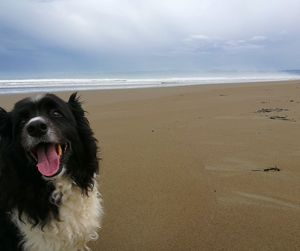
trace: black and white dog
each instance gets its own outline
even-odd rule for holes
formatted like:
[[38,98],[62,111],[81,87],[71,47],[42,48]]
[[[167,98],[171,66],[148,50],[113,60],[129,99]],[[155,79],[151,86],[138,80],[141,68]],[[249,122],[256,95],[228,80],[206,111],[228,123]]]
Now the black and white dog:
[[7,251],[15,250],[38,251],[66,251],[89,250],[87,242],[98,238],[97,230],[100,226],[102,214],[101,199],[97,186],[98,161],[97,154],[97,143],[76,93],[73,93],[67,103],[53,94],[48,94],[31,98],[26,98],[16,103],[12,111],[8,113],[0,107],[0,250]]

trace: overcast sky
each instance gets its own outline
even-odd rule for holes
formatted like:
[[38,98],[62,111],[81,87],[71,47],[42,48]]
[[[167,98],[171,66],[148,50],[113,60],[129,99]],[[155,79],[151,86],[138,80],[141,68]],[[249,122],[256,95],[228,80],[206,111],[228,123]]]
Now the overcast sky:
[[267,70],[300,69],[300,0],[136,0],[0,0],[0,73],[22,74],[27,73],[63,73],[61,72],[84,74],[102,72],[153,71],[175,70],[188,71],[229,70]]

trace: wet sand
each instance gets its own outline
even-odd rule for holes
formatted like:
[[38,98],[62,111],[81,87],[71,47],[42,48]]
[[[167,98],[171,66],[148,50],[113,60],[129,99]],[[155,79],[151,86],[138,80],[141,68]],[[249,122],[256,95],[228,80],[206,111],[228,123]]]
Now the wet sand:
[[[80,92],[89,119],[101,146],[101,189],[104,201],[105,215],[99,240],[89,245],[95,250],[268,250],[300,250],[300,81],[270,83],[211,85],[184,87],[84,92]],[[0,96],[1,106],[9,109],[15,101],[24,95]],[[70,93],[60,93],[61,97],[66,98]]]

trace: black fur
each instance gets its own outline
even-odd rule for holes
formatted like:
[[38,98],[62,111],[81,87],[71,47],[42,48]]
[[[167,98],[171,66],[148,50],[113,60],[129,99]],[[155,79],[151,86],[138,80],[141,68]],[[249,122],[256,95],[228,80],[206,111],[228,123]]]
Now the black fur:
[[[59,220],[59,205],[50,202],[50,197],[54,189],[53,183],[49,180],[45,179],[38,171],[34,162],[29,157],[21,142],[25,124],[32,118],[36,116],[40,116],[47,117],[55,127],[59,133],[60,137],[71,143],[71,148],[65,158],[66,173],[82,190],[82,192],[88,194],[89,190],[93,188],[93,177],[98,171],[97,143],[76,93],[73,93],[70,97],[67,103],[53,94],[48,94],[38,101],[33,101],[28,98],[22,100],[16,103],[12,111],[7,112],[0,107],[0,250],[19,250],[18,244],[21,239],[16,227],[10,221],[9,215],[13,210],[17,209],[19,213],[19,218],[25,217],[29,220],[33,227],[42,227],[51,220]],[[58,111],[61,116],[57,117],[51,115],[53,110]]]

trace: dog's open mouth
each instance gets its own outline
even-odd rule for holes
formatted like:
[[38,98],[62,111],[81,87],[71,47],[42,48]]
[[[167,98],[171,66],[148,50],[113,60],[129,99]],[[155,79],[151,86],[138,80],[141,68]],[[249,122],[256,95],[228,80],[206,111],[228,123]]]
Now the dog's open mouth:
[[46,143],[40,143],[31,150],[30,153],[31,155],[37,163],[36,165],[38,169],[38,170],[43,176],[48,177],[52,177],[57,175],[62,171],[62,167],[61,163],[63,159],[64,155],[68,149],[68,144]]

